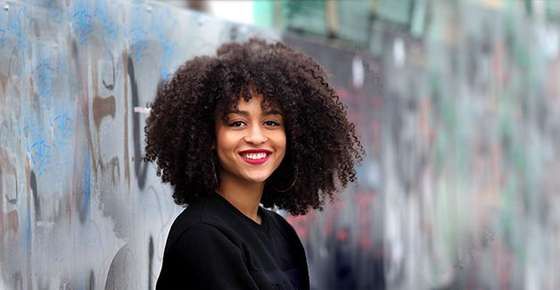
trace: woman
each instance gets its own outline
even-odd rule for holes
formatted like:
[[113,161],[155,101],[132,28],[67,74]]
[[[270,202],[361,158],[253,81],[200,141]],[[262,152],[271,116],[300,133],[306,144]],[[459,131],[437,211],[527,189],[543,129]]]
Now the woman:
[[279,214],[266,208],[277,207],[295,215],[305,214],[311,209],[322,209],[326,197],[332,198],[346,184],[355,180],[355,165],[362,159],[363,149],[355,133],[354,125],[347,120],[345,108],[330,85],[322,68],[309,57],[278,42],[270,44],[254,38],[244,43],[226,43],[219,48],[216,56],[196,57],[182,65],[169,80],[159,86],[146,126],[146,160],[157,163],[157,175],[174,187],[173,198],[178,205],[189,205],[174,221],[166,243],[162,268],[155,289],[310,289],[308,267],[304,249],[294,229]]

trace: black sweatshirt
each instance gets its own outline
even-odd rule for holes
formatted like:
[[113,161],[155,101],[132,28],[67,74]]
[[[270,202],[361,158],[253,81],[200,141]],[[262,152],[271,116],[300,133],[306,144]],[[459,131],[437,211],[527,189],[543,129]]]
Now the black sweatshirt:
[[172,226],[165,246],[162,269],[156,285],[156,290],[182,289],[187,290],[251,290],[255,289],[270,290],[309,290],[309,275],[305,252],[300,240],[292,226],[279,214],[259,206],[258,211],[261,221],[260,225],[246,216],[219,194],[214,193],[199,202],[191,204],[177,217]]

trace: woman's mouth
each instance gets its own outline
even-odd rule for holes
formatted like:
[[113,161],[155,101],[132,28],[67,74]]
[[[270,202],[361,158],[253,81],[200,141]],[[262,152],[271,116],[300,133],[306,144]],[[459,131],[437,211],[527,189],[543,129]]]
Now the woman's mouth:
[[260,152],[256,153],[240,153],[241,158],[246,162],[253,165],[259,165],[264,163],[269,159],[270,153],[264,152]]

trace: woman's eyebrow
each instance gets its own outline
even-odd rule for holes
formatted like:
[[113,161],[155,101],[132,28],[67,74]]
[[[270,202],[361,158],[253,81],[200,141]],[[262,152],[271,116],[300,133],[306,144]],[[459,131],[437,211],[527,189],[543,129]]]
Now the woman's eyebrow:
[[230,110],[225,113],[225,115],[234,114],[238,114],[247,116],[250,114],[246,111],[236,110]]
[[[238,114],[246,116],[250,115],[249,114],[249,112],[240,110],[231,110],[226,113],[226,115],[233,114]],[[280,111],[272,109],[273,110],[268,110],[264,112],[263,111],[263,115],[282,115],[282,113]]]
[[269,110],[268,110],[263,113],[265,115],[282,115],[282,113],[280,111],[273,109]]

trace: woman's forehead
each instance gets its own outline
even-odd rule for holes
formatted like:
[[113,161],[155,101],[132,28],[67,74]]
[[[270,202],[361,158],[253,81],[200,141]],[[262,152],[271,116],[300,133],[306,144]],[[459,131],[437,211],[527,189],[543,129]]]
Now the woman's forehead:
[[229,113],[241,110],[243,108],[254,105],[260,105],[261,110],[264,112],[270,112],[281,113],[281,107],[278,102],[269,98],[264,97],[261,95],[251,95],[246,99],[241,96],[236,99],[232,100],[229,106],[230,107],[226,109],[226,113]]

